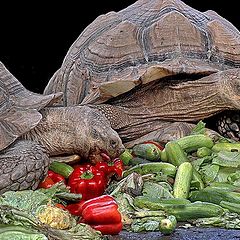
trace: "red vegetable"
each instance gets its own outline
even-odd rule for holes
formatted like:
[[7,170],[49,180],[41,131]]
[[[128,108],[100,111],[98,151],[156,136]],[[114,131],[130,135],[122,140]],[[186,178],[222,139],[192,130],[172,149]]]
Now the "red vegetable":
[[66,181],[64,177],[63,176],[59,174],[54,172],[55,171],[49,170],[48,171],[48,175],[53,181],[55,183],[62,181],[65,183],[66,183]]
[[121,221],[121,215],[119,211],[118,210],[118,205],[116,204],[108,204],[110,205],[100,206],[90,206],[90,205],[83,210],[82,212],[82,216],[85,221],[90,224],[100,224],[117,223]]
[[92,226],[93,228],[102,232],[102,234],[118,234],[122,229],[121,213],[119,212],[117,203],[114,199],[114,198],[109,195],[102,195],[102,196],[91,199],[86,201],[81,205],[82,215],[80,222],[88,224]]
[[81,199],[86,200],[102,195],[106,187],[106,181],[105,174],[101,171],[100,171],[93,166],[79,166],[74,169],[74,170],[70,176],[68,182],[68,186],[70,186],[70,191],[74,193],[81,193],[83,198]]
[[117,203],[113,197],[109,195],[102,195],[98,197],[96,197],[94,198],[86,201],[82,201],[81,204],[80,209],[81,207],[81,213],[86,207],[91,206],[97,207],[104,206],[111,204],[117,205]]
[[120,223],[113,224],[109,223],[111,224],[105,224],[91,225],[90,223],[90,226],[96,230],[100,231],[103,235],[115,235],[119,233],[122,229],[123,225],[122,222],[118,222]]
[[82,204],[86,201],[80,201],[80,202],[69,204],[66,206],[66,209],[73,215],[77,216],[81,216],[82,210]]
[[113,160],[108,162],[103,162],[103,161],[96,163],[95,167],[99,170],[103,171],[105,173],[106,177],[110,178],[112,175],[117,174],[117,176],[121,177],[123,172],[123,163],[121,159],[116,158],[116,159]]
[[122,160],[118,158],[114,159],[113,159],[111,163],[109,165],[109,174],[115,173],[120,177],[122,177],[123,169],[124,171],[124,166]]
[[39,185],[38,184],[38,188],[42,188],[46,189],[51,187],[55,184],[53,180],[48,176],[42,181],[41,181]]
[[63,204],[59,203],[56,203],[55,206],[62,209],[66,210],[66,208]]

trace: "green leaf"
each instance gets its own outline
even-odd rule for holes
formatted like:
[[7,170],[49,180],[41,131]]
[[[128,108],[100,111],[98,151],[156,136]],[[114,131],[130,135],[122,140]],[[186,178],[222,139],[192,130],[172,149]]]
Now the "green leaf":
[[152,198],[162,199],[173,198],[173,196],[170,192],[169,187],[171,185],[162,185],[158,183],[152,182],[144,182],[142,193],[143,195],[147,197]]
[[47,204],[49,200],[49,197],[43,193],[38,191],[28,190],[24,190],[22,191],[15,191],[17,192],[11,191],[5,192],[0,198],[0,205],[4,205],[9,206],[16,208],[20,210],[24,210],[30,213],[33,213],[36,209],[38,207],[41,205]]
[[240,152],[233,152],[225,151],[221,151],[217,153],[216,154],[213,158],[212,163],[224,167],[230,167],[237,168],[240,164]]
[[206,131],[205,127],[206,123],[205,124],[202,120],[197,123],[197,124],[192,130],[190,134],[192,135],[197,134],[205,134],[206,132]]
[[31,230],[22,226],[11,225],[5,224],[0,224],[0,239],[3,240],[10,240],[8,239],[15,240],[46,240],[48,239],[45,235],[40,233],[33,229],[31,229]]
[[236,172],[236,168],[226,167],[220,167],[219,171],[215,179],[216,182],[226,182],[224,183],[228,182],[228,179],[229,175]]
[[205,183],[207,184],[214,181],[219,171],[220,166],[213,164],[209,165],[207,165],[203,167],[202,168],[200,171],[201,174]]

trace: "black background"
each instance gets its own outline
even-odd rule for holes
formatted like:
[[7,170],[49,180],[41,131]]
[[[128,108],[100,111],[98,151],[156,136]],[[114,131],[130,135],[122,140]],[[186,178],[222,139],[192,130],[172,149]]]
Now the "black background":
[[[13,74],[30,90],[41,93],[49,80],[54,73],[60,66],[66,53],[71,45],[79,35],[83,29],[95,19],[98,15],[106,13],[110,11],[118,11],[135,2],[135,0],[115,0],[110,1],[102,0],[97,2],[90,0],[86,1],[66,1],[54,3],[33,1],[25,4],[22,0],[20,4],[9,1],[6,3],[1,3],[0,26],[0,59]],[[190,6],[201,11],[205,11],[210,9],[215,11],[235,25],[240,30],[240,19],[238,11],[237,2],[232,0],[224,1],[198,0],[183,0]]]

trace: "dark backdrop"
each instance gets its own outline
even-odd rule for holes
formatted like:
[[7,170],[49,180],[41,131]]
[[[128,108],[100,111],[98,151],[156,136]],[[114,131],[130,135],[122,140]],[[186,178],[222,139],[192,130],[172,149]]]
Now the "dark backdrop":
[[[61,1],[57,4],[44,3],[44,2],[33,1],[29,3],[23,3],[26,1],[18,1],[22,3],[16,3],[9,1],[1,2],[0,29],[0,59],[15,76],[30,90],[41,93],[54,72],[59,68],[68,49],[84,28],[94,20],[98,15],[106,13],[110,11],[118,11],[135,2],[134,0],[114,0],[110,1],[104,0],[98,1],[90,0],[84,1]],[[214,10],[234,24],[240,30],[240,19],[238,11],[237,2],[232,0],[224,1],[198,0],[184,0],[187,4],[201,11],[205,11],[209,9]]]

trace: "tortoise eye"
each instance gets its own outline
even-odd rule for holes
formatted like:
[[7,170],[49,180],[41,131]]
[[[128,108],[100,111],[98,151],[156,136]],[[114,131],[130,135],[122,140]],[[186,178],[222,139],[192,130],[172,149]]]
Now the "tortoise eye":
[[115,140],[111,140],[110,143],[113,148],[116,148],[117,146],[117,141]]

